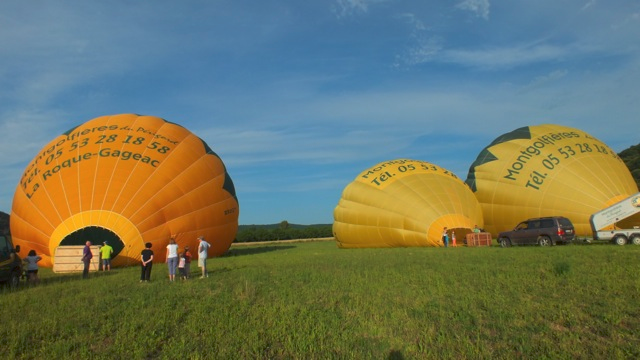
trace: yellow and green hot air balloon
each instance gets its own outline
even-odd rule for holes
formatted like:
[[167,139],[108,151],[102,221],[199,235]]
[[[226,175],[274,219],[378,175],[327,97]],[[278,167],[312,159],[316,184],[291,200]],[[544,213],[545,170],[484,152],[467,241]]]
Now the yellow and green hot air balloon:
[[62,245],[82,245],[87,239],[100,246],[106,240],[114,249],[113,266],[137,264],[146,242],[151,242],[157,262],[164,261],[167,244],[171,235],[175,237],[180,247],[189,246],[195,250],[198,244],[197,237],[203,235],[212,245],[210,255],[219,255],[227,251],[237,232],[239,207],[233,183],[222,161],[204,141],[183,127],[157,117],[122,114],[93,119],[55,138],[40,151],[26,168],[14,195],[10,224],[14,242],[27,251],[33,249],[43,257],[42,266],[53,266],[55,249]]
[[521,221],[531,218],[545,216],[565,216],[572,221],[579,236],[591,236],[589,221],[590,215],[637,192],[637,187],[628,168],[612,149],[596,138],[578,129],[557,125],[547,124],[523,127],[499,136],[480,153],[470,168],[466,182],[474,192],[482,206],[486,230],[496,235],[501,231],[510,230]]
[[452,172],[428,162],[408,159],[398,159],[380,163],[360,173],[355,180],[346,186],[334,212],[333,232],[339,247],[346,248],[429,246],[442,246],[442,235],[444,227],[455,231],[458,244],[462,244],[464,237],[477,225],[483,227],[483,219],[479,203],[467,185]]

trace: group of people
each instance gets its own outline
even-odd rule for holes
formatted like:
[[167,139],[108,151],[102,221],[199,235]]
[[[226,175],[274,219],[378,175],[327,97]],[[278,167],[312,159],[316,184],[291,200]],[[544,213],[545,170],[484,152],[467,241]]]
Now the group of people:
[[[165,263],[167,263],[169,272],[169,282],[175,282],[176,274],[179,270],[180,276],[183,280],[190,278],[190,265],[192,257],[189,247],[186,245],[183,251],[179,253],[179,247],[175,240],[172,236],[167,246],[166,257]],[[150,281],[150,277],[154,254],[151,248],[151,243],[146,243],[145,248],[141,254],[141,277],[140,282],[146,282]],[[201,269],[202,273],[200,278],[204,278],[208,277],[206,263],[208,255],[208,250],[211,245],[205,240],[203,236],[198,236],[198,242],[199,242],[197,251],[198,255],[198,264]]]
[[[103,245],[100,249],[100,254],[102,261],[102,267],[103,271],[111,271],[111,261],[112,255],[114,251],[107,241],[103,241]],[[92,241],[87,241],[83,250],[83,255],[81,260],[84,264],[83,273],[83,278],[88,278],[90,267],[91,262],[93,255],[91,249]]]
[[[452,228],[451,233],[451,237],[449,237],[448,231],[448,227],[444,227],[442,237],[442,241],[444,245],[444,247],[448,247],[449,245],[449,241],[451,238],[452,245],[453,247],[457,247],[457,243],[456,239],[455,232]],[[481,229],[477,226],[479,225],[475,225],[473,230],[471,230],[475,233],[477,233],[481,232]]]
[[[190,265],[192,257],[189,247],[185,246],[184,250],[181,253],[174,237],[171,237],[166,252],[166,261],[169,271],[169,281],[174,282],[178,270],[183,281],[190,278]],[[141,253],[141,273],[140,282],[146,282],[150,281],[152,267],[154,258],[154,254],[151,243],[147,242],[144,249]],[[206,262],[208,255],[208,251],[211,245],[205,240],[203,236],[198,236],[198,264],[202,272],[201,278],[208,277]],[[104,271],[110,271],[113,252],[113,248],[105,241],[100,249],[100,253],[102,261],[102,267]],[[83,250],[82,262],[84,263],[83,278],[88,278],[91,261],[93,257],[91,249],[92,241],[87,241]],[[37,274],[37,264],[35,273]],[[30,258],[28,256],[25,261]],[[32,251],[35,256],[35,251]]]
[[[447,227],[444,227],[442,236],[442,240],[445,248],[449,246],[449,238],[450,240]],[[457,246],[455,234],[454,230],[451,230],[451,234],[452,246],[455,247]]]

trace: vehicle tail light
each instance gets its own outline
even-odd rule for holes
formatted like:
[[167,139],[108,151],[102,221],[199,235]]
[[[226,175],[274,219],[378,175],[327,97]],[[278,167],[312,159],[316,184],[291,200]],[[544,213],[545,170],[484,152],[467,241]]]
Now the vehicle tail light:
[[565,234],[565,233],[564,229],[560,228],[558,228],[557,234],[560,236],[564,236]]

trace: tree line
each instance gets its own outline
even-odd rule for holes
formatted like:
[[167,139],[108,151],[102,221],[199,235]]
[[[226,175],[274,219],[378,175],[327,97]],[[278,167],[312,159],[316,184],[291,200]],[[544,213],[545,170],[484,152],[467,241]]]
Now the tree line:
[[290,224],[285,220],[279,224],[265,225],[240,225],[236,237],[235,242],[248,242],[271,241],[283,240],[304,239],[332,237],[332,224],[308,225],[300,225]]

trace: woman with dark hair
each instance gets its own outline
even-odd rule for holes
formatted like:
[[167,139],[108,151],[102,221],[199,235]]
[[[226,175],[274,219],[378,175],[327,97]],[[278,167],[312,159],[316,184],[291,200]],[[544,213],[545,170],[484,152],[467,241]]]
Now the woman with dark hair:
[[141,253],[141,275],[140,282],[144,281],[149,282],[150,280],[150,276],[152,268],[153,260],[153,252],[151,249],[152,245],[149,241],[145,245],[145,249]]
[[37,263],[43,258],[37,255],[35,250],[30,250],[27,257],[25,257],[24,262],[26,265],[26,269],[28,277],[28,281],[36,284],[39,282],[38,273],[38,267]]

